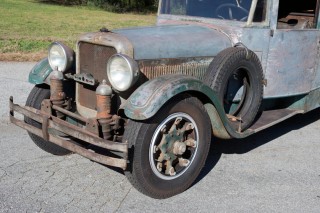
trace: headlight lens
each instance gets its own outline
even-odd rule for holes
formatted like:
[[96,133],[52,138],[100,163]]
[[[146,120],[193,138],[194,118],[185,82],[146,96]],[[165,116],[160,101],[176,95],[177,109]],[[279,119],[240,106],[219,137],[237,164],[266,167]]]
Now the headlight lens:
[[111,84],[116,90],[121,91],[125,91],[131,87],[136,81],[138,79],[139,71],[136,61],[125,55],[119,54],[117,54],[112,56],[108,62],[107,68],[107,72],[108,78]]
[[70,48],[63,44],[58,42],[54,42],[50,45],[48,55],[49,64],[54,71],[57,67],[58,71],[59,71],[63,72],[69,69],[71,66],[73,62],[74,58],[74,51]]

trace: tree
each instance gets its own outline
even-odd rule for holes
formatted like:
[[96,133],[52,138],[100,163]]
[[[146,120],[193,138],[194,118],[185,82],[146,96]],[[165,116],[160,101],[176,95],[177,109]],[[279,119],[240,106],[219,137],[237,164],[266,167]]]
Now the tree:
[[110,11],[119,12],[140,11],[156,11],[158,0],[39,0],[37,1],[48,3],[67,5],[93,5],[104,9]]

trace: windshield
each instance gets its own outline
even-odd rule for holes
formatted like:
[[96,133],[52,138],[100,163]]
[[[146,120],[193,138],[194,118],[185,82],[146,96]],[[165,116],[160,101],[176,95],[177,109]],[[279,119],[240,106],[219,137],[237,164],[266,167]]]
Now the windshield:
[[[241,21],[247,21],[252,0],[162,0],[160,12],[161,14],[180,15],[193,16],[197,17],[212,18]],[[258,1],[253,21],[258,22],[264,21],[266,12],[266,4],[267,0],[258,0]]]

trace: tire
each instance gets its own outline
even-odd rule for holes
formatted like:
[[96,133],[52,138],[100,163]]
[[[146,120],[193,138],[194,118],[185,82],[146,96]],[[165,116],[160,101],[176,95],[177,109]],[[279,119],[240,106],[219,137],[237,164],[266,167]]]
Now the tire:
[[223,103],[225,113],[229,119],[229,124],[236,130],[240,132],[250,127],[259,111],[263,95],[263,71],[259,59],[255,53],[242,47],[231,47],[222,51],[214,58],[209,67],[205,77],[205,83],[211,87],[216,93],[221,103]]
[[[41,104],[44,99],[49,99],[50,97],[50,89],[45,85],[41,85],[43,86],[35,86],[31,91],[28,97],[26,102],[26,106],[29,106],[37,109],[41,109]],[[72,152],[57,145],[48,141],[47,141],[40,137],[29,132],[28,133],[30,137],[37,146],[43,150],[54,155],[56,155],[61,156],[70,154]],[[32,118],[25,117],[24,119],[26,123],[27,123],[33,126],[41,129],[41,124],[31,119]]]
[[[201,102],[197,99],[193,97],[181,97],[172,99],[170,104],[166,104],[156,115],[144,123],[129,120],[128,124],[126,127],[123,140],[129,142],[129,165],[125,174],[133,186],[142,193],[148,196],[159,199],[167,198],[182,192],[189,188],[199,174],[205,162],[209,150],[211,138],[211,126],[209,118]],[[186,139],[197,141],[193,144],[189,144],[185,146],[186,150],[174,154],[173,147],[182,145],[176,141],[184,142],[183,144],[187,144]],[[181,130],[181,128],[192,127],[194,124],[194,129],[186,130],[182,135],[172,130],[172,135],[168,134],[170,129],[177,130]],[[164,158],[160,160],[161,153],[171,157],[170,160]],[[164,143],[159,146],[162,138],[167,138],[167,144]],[[178,119],[182,119],[178,125],[174,126],[174,122]],[[172,166],[170,170],[169,161]],[[183,150],[184,145],[180,147]]]

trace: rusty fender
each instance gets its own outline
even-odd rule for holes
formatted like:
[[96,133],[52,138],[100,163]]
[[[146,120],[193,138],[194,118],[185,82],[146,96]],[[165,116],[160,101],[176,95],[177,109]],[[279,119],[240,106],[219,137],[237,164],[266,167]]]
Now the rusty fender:
[[[10,96],[10,121],[14,124],[40,137],[57,145],[97,162],[102,164],[121,168],[125,170],[127,166],[128,144],[126,143],[119,143],[103,139],[88,129],[82,128],[69,123],[42,110],[39,110],[28,106],[23,107],[13,103],[13,98]],[[96,153],[79,145],[71,140],[73,137],[84,142],[112,151],[121,152],[123,156],[120,158],[111,157]],[[86,123],[90,123],[90,121],[78,115],[64,109],[58,106],[52,105],[45,104],[51,100],[44,100],[43,104],[48,108],[48,107],[52,109]],[[14,117],[15,112],[30,118],[42,124],[42,129],[39,129],[20,120]],[[70,136],[70,140],[65,140],[47,130],[52,129]]]
[[213,134],[217,137],[225,139],[236,138],[241,138],[247,136],[248,132],[239,133],[235,131],[229,125],[225,114],[223,108],[216,95],[211,88],[196,78],[185,75],[166,75],[151,80],[140,86],[129,98],[124,106],[123,106],[125,114],[128,118],[136,120],[145,120],[155,115],[164,104],[176,95],[187,92],[195,94],[199,93],[206,96],[210,102],[204,104],[211,121]]

